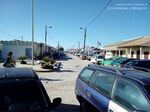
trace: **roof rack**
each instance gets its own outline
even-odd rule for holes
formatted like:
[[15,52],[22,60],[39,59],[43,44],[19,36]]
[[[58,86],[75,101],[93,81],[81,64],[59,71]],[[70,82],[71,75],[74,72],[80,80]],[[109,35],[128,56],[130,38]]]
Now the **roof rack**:
[[104,70],[108,70],[112,72],[116,73],[120,75],[125,75],[122,73],[116,68],[112,66],[106,66],[93,64],[89,64],[88,66],[89,66],[102,69]]
[[150,69],[146,68],[139,67],[133,66],[132,67],[133,69],[140,70],[145,72],[149,72],[150,74]]

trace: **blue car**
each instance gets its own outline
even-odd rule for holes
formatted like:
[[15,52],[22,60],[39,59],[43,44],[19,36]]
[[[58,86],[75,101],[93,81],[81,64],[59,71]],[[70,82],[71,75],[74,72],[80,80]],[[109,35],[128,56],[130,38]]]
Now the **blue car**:
[[92,111],[91,109],[95,109],[94,112],[96,111],[105,112],[150,112],[150,74],[145,72],[127,68],[118,68],[109,66],[111,67],[92,65],[88,65],[90,66],[85,67],[80,73],[76,81],[75,91],[76,97],[80,104],[80,110],[85,112]]

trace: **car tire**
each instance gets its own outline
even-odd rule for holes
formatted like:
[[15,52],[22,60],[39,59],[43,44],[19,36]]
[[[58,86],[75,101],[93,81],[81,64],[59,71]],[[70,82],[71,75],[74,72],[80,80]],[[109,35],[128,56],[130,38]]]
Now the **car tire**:
[[89,112],[88,108],[88,104],[84,99],[81,103],[80,101],[80,112]]

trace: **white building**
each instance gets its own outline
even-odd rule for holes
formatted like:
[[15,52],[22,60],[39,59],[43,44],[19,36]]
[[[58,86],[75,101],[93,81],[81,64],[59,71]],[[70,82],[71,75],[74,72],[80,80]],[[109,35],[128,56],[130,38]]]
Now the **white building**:
[[[13,58],[16,59],[21,56],[27,56],[30,60],[32,57],[32,42],[26,41],[15,40],[11,41],[0,41],[0,46],[1,54],[3,59],[6,59],[9,52],[13,52]],[[34,55],[35,57],[43,54],[44,52],[45,54],[45,47],[43,43],[38,43],[34,42]],[[47,45],[47,49],[48,51],[46,52],[52,52],[52,47],[48,46]]]

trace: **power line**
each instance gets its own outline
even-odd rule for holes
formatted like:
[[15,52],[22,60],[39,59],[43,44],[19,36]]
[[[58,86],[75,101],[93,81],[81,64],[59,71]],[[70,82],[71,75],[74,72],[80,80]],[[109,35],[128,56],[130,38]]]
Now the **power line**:
[[86,27],[88,27],[95,22],[100,15],[104,12],[107,7],[112,1],[113,0],[109,0],[109,1],[104,7],[95,17],[90,23],[89,21],[89,25],[88,23]]
[[19,36],[15,36],[4,31],[0,31],[2,33],[8,36],[14,37],[17,38],[21,38]]

